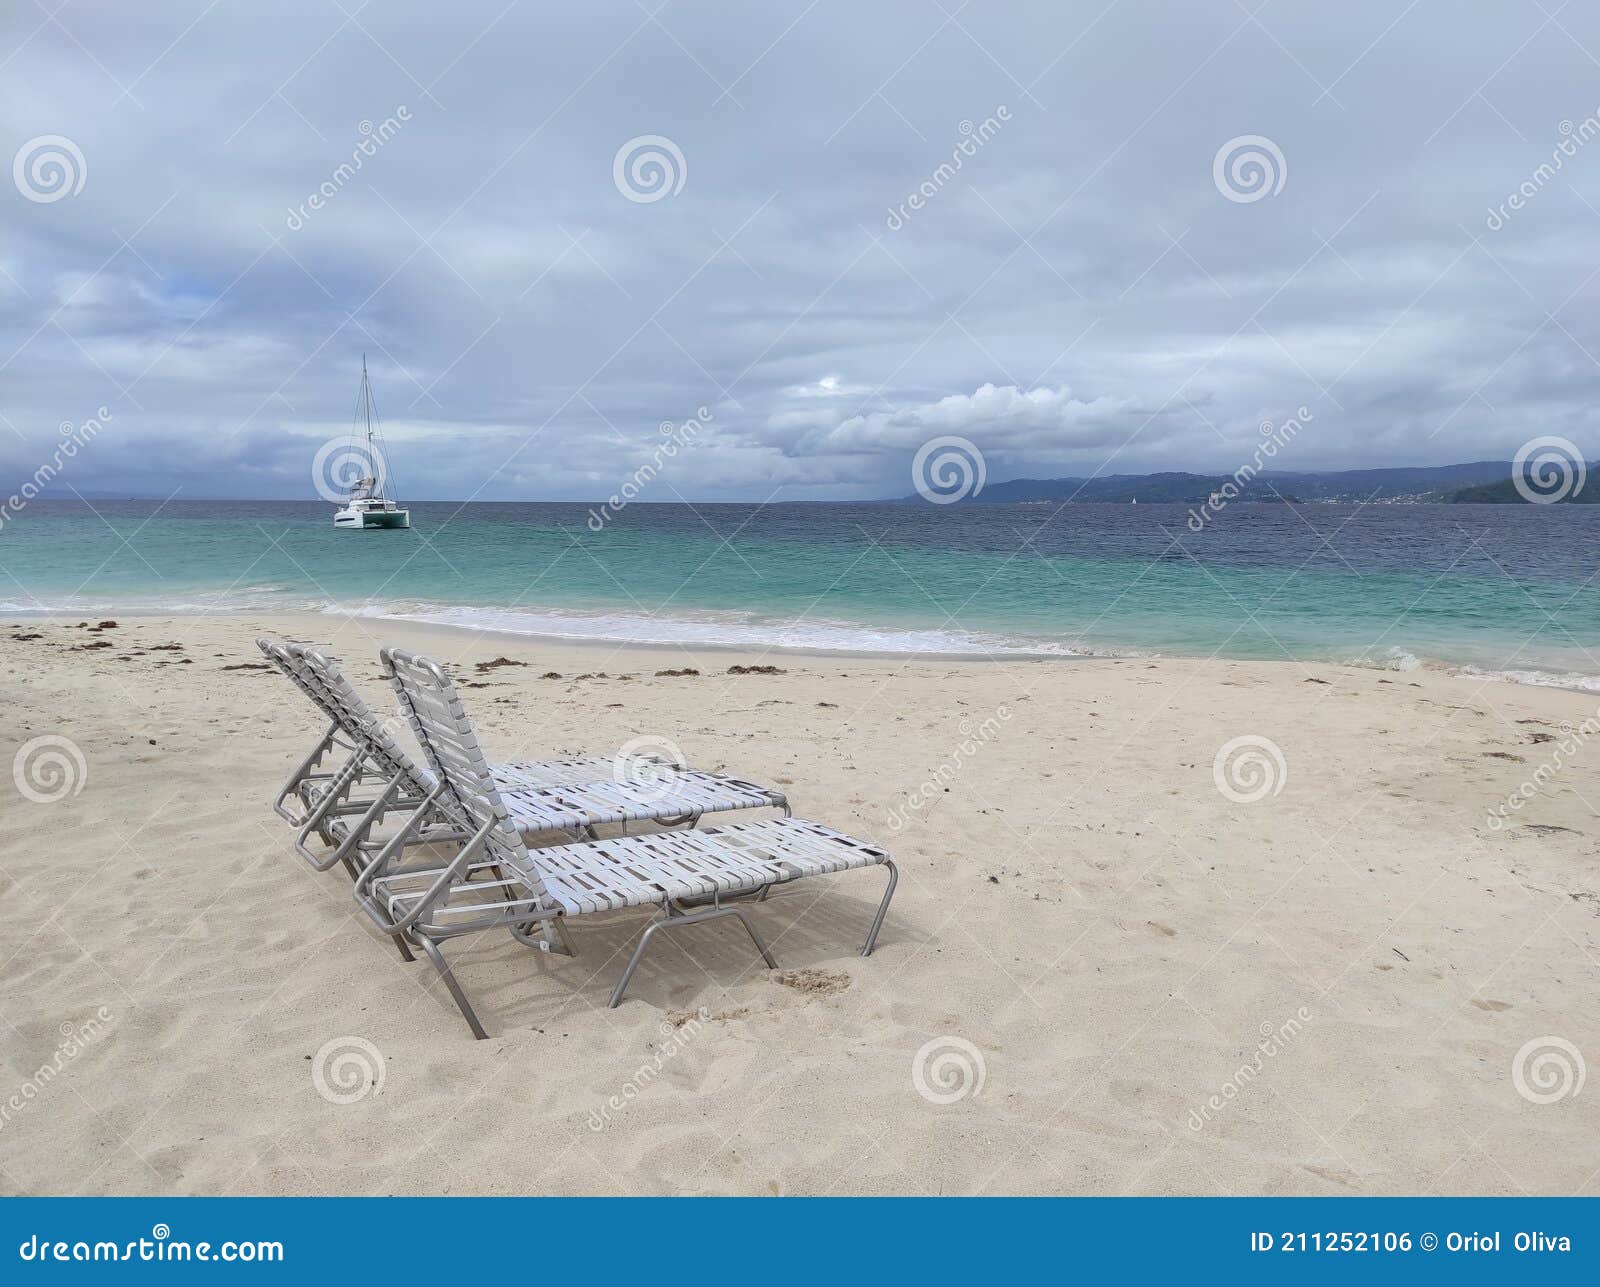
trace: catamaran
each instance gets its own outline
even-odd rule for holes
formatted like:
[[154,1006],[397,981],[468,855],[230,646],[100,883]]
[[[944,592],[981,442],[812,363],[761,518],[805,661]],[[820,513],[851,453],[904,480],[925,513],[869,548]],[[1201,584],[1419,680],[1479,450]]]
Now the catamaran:
[[409,511],[384,495],[385,474],[384,455],[374,442],[381,436],[364,354],[361,391],[352,432],[352,441],[364,420],[366,448],[364,458],[368,465],[367,472],[353,482],[345,506],[336,511],[334,519],[335,528],[365,529],[380,528],[408,529],[410,525]]

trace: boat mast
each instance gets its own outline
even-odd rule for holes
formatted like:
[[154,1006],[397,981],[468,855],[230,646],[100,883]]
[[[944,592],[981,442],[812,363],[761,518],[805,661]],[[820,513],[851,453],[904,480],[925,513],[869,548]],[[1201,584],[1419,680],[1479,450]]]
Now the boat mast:
[[373,400],[367,368],[366,354],[362,355],[362,406],[365,419],[367,450],[366,459],[373,471],[367,480],[369,498],[378,499],[382,496],[381,480],[375,465],[377,458],[373,445],[374,436],[373,419]]
[[369,448],[371,447],[373,436],[370,385],[365,354],[363,354],[363,375],[362,388],[363,402],[366,424],[366,435]]

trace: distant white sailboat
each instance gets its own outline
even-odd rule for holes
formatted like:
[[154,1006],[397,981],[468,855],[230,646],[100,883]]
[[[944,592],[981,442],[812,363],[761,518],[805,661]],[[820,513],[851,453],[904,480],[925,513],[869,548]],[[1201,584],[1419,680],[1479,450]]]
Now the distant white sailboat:
[[369,463],[369,472],[353,482],[346,505],[335,512],[334,521],[335,528],[362,529],[410,529],[409,511],[384,495],[385,457],[374,441],[381,437],[364,354],[361,390],[352,437],[365,421],[366,458]]

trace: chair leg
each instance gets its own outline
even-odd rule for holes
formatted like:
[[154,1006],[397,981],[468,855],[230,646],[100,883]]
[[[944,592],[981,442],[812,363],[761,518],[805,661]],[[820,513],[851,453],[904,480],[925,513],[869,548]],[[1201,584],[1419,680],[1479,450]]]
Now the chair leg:
[[399,934],[395,934],[391,936],[392,940],[399,951],[404,961],[409,963],[414,962],[416,958],[407,944],[403,935]]
[[886,861],[884,865],[888,868],[889,876],[887,888],[861,953],[863,957],[871,955],[898,881],[898,871],[893,861]]
[[418,935],[415,941],[430,958],[447,985],[461,1012],[471,1028],[476,1039],[482,1040],[487,1039],[487,1035],[466,996],[450,969],[437,945],[425,936]]
[[651,938],[659,931],[704,922],[729,916],[738,917],[769,968],[778,969],[776,960],[758,934],[743,908],[738,906],[723,906],[686,914],[675,913],[669,907],[667,915],[653,922],[642,934],[612,995],[609,1005],[612,1009],[619,1005]]
[[778,969],[778,963],[757,932],[747,912],[742,907],[734,906],[726,909],[738,918],[746,930],[769,969]]

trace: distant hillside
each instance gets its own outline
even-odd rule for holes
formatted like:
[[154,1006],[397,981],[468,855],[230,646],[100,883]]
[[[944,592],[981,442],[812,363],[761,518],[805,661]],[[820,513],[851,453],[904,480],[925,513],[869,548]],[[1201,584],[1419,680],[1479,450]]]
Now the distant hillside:
[[[1445,498],[1449,503],[1501,504],[1523,504],[1530,503],[1517,488],[1514,478],[1508,477],[1493,483],[1461,488]],[[1593,504],[1600,503],[1600,486],[1587,476],[1584,486],[1574,494],[1562,497],[1559,503]],[[1600,461],[1585,467],[1590,475],[1600,466]]]
[[[1126,504],[1130,502],[1200,504],[1227,485],[1238,491],[1241,499],[1257,501],[1444,501],[1467,489],[1489,489],[1491,484],[1501,484],[1516,497],[1511,484],[1512,462],[1480,461],[1436,467],[1403,467],[1324,472],[1266,471],[1250,479],[1235,480],[1231,475],[1175,472],[1112,475],[1094,478],[1019,479],[990,483],[963,503],[1002,504],[1061,502]],[[922,498],[913,495],[903,500],[917,504]]]

